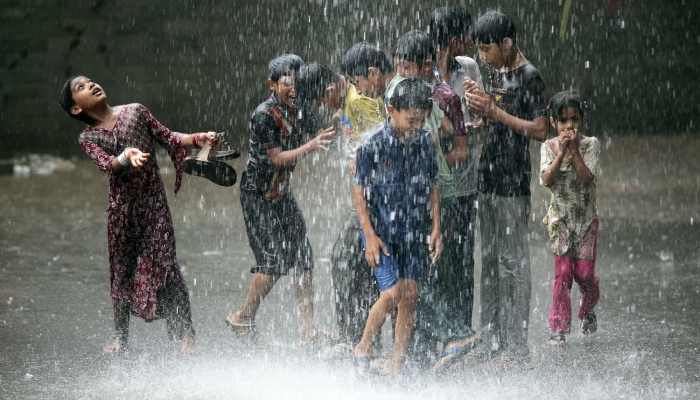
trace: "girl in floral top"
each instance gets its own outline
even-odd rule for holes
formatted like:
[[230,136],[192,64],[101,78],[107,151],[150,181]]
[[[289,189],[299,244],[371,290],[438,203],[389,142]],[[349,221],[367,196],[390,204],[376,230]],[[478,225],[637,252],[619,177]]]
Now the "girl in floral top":
[[189,354],[195,350],[195,333],[192,325],[187,288],[176,257],[174,230],[165,190],[154,151],[156,143],[166,148],[175,166],[176,174],[175,193],[180,186],[187,146],[203,146],[208,139],[215,146],[218,142],[214,133],[183,134],[171,131],[154,118],[146,107],[136,103],[117,106],[108,106],[103,88],[85,76],[74,76],[65,83],[59,99],[60,105],[68,115],[88,125],[79,137],[79,143],[98,168],[108,175],[110,185],[108,215],[108,246],[115,329],[114,337],[104,348],[104,352],[119,353],[127,349],[129,316],[133,315],[151,321],[162,318],[166,319],[168,335],[181,343],[176,354]]
[[584,113],[582,97],[574,91],[564,91],[553,96],[548,107],[551,113],[550,123],[559,135],[543,143],[541,151],[540,182],[551,191],[551,202],[548,212],[543,221],[548,228],[551,249],[555,259],[555,276],[553,286],[553,302],[548,319],[551,335],[547,343],[556,346],[565,344],[565,334],[570,334],[571,316],[570,292],[573,279],[577,282],[582,296],[578,313],[581,334],[594,333],[597,328],[597,320],[594,308],[599,299],[599,279],[595,274],[595,267],[598,224],[596,202],[596,184],[601,172],[599,164],[600,145],[596,137],[587,137],[580,133]]

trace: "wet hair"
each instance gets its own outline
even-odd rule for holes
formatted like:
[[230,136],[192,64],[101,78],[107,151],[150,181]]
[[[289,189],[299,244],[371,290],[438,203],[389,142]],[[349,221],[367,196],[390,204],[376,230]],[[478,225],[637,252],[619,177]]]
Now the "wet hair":
[[339,82],[341,77],[327,66],[316,62],[301,65],[296,81],[296,93],[302,102],[309,102],[326,96],[326,88],[330,85]]
[[557,121],[561,118],[563,111],[567,108],[574,108],[578,110],[581,118],[584,116],[584,112],[585,104],[581,96],[577,91],[570,90],[568,91],[563,91],[556,94],[552,97],[547,107],[552,118]]
[[416,30],[408,32],[399,38],[396,47],[396,53],[398,57],[398,60],[405,60],[417,63],[420,68],[422,68],[425,61],[429,59],[433,61],[435,60],[435,47],[432,40],[429,35],[421,31]]
[[505,38],[510,38],[513,44],[516,45],[516,28],[514,23],[508,15],[498,10],[489,10],[478,18],[472,30],[472,37],[475,43],[489,44],[496,43],[499,48]]
[[378,68],[382,74],[388,74],[394,70],[391,62],[385,53],[378,48],[366,42],[360,42],[351,47],[342,58],[341,67],[343,73],[350,76],[359,76],[368,77],[368,68],[373,67]]
[[398,111],[410,109],[431,110],[433,107],[433,102],[431,96],[431,91],[428,85],[418,78],[407,78],[397,84],[391,96],[388,100],[389,105]]
[[431,14],[429,32],[434,42],[435,48],[437,51],[445,49],[452,38],[457,37],[464,39],[466,32],[471,26],[472,22],[471,15],[468,10],[460,6],[454,7],[441,7],[434,10]]
[[59,97],[59,103],[62,109],[71,117],[85,123],[89,125],[93,123],[94,120],[82,112],[78,114],[73,114],[70,109],[75,105],[75,101],[73,97],[72,90],[72,81],[83,75],[74,75],[69,78],[64,84],[61,90]]
[[278,81],[283,76],[289,76],[294,71],[298,72],[300,68],[304,63],[302,59],[296,55],[292,54],[283,54],[276,57],[270,61],[268,66],[269,72],[268,78],[272,79],[274,81]]

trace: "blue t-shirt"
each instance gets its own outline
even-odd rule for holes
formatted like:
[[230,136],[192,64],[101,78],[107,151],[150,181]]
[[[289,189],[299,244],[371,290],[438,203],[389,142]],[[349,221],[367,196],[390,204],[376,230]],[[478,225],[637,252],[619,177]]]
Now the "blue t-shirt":
[[430,210],[430,185],[438,182],[439,177],[433,141],[428,131],[421,130],[411,137],[406,147],[391,129],[388,121],[384,125],[369,135],[358,149],[356,157],[356,172],[353,180],[354,184],[366,186],[365,194],[373,227],[378,236],[387,243],[402,244],[414,242],[420,239],[424,230],[423,224]]

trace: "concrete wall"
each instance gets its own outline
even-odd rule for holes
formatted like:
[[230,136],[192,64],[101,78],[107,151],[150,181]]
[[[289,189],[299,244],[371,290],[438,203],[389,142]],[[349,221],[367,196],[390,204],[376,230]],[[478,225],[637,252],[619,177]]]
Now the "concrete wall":
[[490,7],[499,7],[516,19],[521,50],[544,74],[548,96],[563,88],[576,87],[588,99],[591,131],[597,135],[698,132],[697,105],[700,2],[692,0],[573,0],[563,41],[559,36],[565,0],[498,1],[464,0],[460,2],[400,0],[377,2],[332,0],[282,1],[271,0],[243,1],[193,1],[175,0],[129,1],[81,0],[3,0],[0,4],[0,92],[0,159],[35,151],[62,155],[81,154],[76,139],[83,126],[65,115],[56,102],[64,79],[75,73],[86,74],[104,86],[111,104],[138,102],[145,104],[162,123],[176,131],[226,130],[234,143],[245,145],[246,124],[252,109],[268,95],[265,83],[267,61],[280,52],[295,52],[307,61],[316,60],[338,68],[338,60],[353,43],[365,39],[389,48],[397,36],[411,29],[425,29],[430,11],[437,6],[462,3],[476,16]]

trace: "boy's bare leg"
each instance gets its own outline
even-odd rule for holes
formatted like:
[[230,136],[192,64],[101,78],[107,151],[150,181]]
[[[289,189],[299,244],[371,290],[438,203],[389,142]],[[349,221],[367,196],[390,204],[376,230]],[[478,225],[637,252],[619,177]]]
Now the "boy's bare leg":
[[361,341],[357,345],[354,350],[354,356],[359,357],[372,355],[373,347],[377,334],[381,329],[388,313],[394,308],[397,301],[400,300],[399,295],[399,283],[388,290],[381,292],[379,298],[370,309],[368,318],[365,327]]
[[302,330],[301,333],[301,342],[304,343],[308,341],[315,335],[317,330],[313,318],[313,277],[312,270],[294,270],[293,280],[293,284],[298,304],[298,308]]
[[256,273],[252,281],[244,304],[236,311],[227,317],[230,323],[237,324],[250,324],[254,323],[254,320],[262,300],[267,296],[280,276],[278,275],[267,275],[260,273]]
[[394,375],[402,370],[408,348],[413,335],[415,324],[415,316],[418,297],[418,290],[416,281],[409,279],[399,279],[398,286],[400,293],[400,300],[398,304],[398,309],[394,347],[389,374]]

